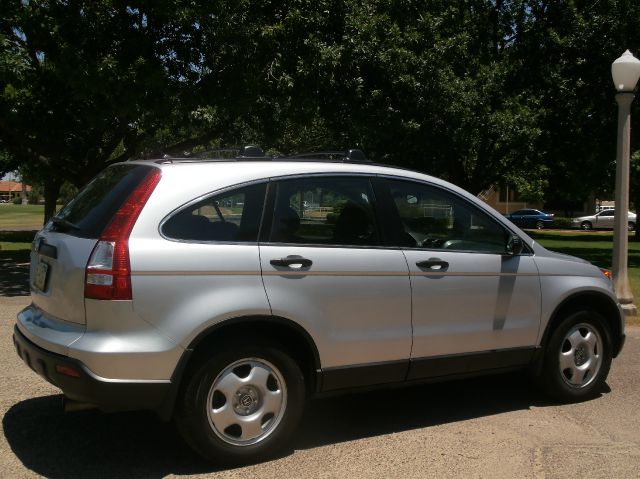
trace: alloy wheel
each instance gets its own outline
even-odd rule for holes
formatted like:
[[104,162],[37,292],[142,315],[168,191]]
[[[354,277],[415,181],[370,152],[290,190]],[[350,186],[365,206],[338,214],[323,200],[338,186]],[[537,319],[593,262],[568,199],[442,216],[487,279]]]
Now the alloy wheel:
[[235,362],[224,369],[213,382],[207,397],[207,414],[210,426],[217,436],[227,443],[236,446],[245,446],[255,444],[263,440],[275,431],[283,416],[287,405],[287,392],[282,373],[272,364],[264,359],[247,358]]
[[602,364],[603,358],[603,344],[601,336],[599,332],[593,325],[586,323],[581,323],[574,326],[568,331],[563,340],[559,354],[559,367],[561,376],[563,380],[569,387],[578,389],[583,388],[592,383],[597,376]]

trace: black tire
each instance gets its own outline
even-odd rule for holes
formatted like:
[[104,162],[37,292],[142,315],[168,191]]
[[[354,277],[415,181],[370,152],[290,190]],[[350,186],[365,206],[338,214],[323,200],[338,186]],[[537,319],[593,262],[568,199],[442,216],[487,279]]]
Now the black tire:
[[580,228],[583,230],[591,230],[592,228],[592,223],[588,221],[585,221],[581,223]]
[[[177,428],[188,444],[204,458],[220,464],[233,465],[252,463],[263,460],[273,455],[285,446],[300,420],[304,408],[305,396],[304,378],[296,362],[286,354],[272,345],[242,344],[227,346],[217,350],[208,358],[198,364],[187,378],[174,417]],[[268,395],[281,397],[281,407],[273,414],[267,399]],[[222,424],[234,420],[239,422],[223,429]],[[244,431],[241,421],[246,420],[248,425]],[[238,382],[233,378],[246,378],[244,383]],[[257,377],[252,381],[246,381],[251,375]],[[252,439],[248,437],[252,434],[259,434]],[[207,407],[211,400],[211,408]]]
[[544,229],[544,222],[542,221],[536,221],[535,226],[535,227],[537,230],[541,230]]
[[628,230],[630,231],[634,231],[635,229],[635,223],[633,222],[629,222],[628,225]]
[[544,356],[544,363],[539,381],[545,391],[552,397],[563,402],[575,402],[591,398],[600,391],[608,375],[612,359],[612,344],[610,331],[603,317],[594,311],[584,310],[569,315],[553,330],[546,345]]

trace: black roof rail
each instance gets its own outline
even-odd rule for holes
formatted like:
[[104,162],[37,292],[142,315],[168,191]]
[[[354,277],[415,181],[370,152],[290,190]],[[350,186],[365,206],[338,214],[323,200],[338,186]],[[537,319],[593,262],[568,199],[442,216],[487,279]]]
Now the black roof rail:
[[256,145],[244,145],[237,148],[231,148],[207,150],[202,152],[195,153],[192,157],[199,158],[208,158],[210,159],[215,156],[227,159],[235,159],[233,158],[241,159],[260,158],[264,159],[265,155],[262,149]]
[[245,145],[239,149],[238,154],[238,158],[265,158],[264,152],[259,146],[255,145]]
[[345,153],[347,153],[345,159],[349,161],[356,162],[371,162],[371,160],[369,160],[361,149],[350,149]]
[[188,162],[201,161],[222,161],[245,160],[286,160],[321,161],[352,163],[373,163],[366,156],[361,149],[333,150],[314,152],[297,153],[297,154],[282,156],[266,156],[261,148],[256,145],[247,145],[237,148],[215,149],[176,157],[166,154],[160,159],[155,160],[156,163],[172,163],[175,161],[184,161]]
[[157,163],[169,163],[173,160],[205,160],[222,159],[226,160],[241,159],[272,159],[266,157],[263,151],[259,146],[253,145],[246,145],[236,148],[228,148],[207,150],[200,152],[184,154],[180,156],[176,156],[165,154],[162,159],[157,161]]
[[282,157],[277,159],[295,159],[318,160],[328,160],[359,163],[367,163],[372,162],[366,156],[362,150],[358,149],[349,149],[340,151],[336,150],[332,151],[311,152],[295,154]]

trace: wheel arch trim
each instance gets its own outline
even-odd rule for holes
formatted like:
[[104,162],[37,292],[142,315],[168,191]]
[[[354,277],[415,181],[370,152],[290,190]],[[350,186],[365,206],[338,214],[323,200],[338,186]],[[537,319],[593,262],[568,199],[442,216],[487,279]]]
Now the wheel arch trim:
[[594,310],[603,316],[604,320],[609,324],[613,349],[611,354],[614,358],[618,355],[624,343],[624,317],[618,303],[608,295],[597,291],[589,290],[574,293],[563,299],[556,307],[550,316],[540,340],[533,363],[536,372],[540,371],[545,350],[551,334],[559,324],[565,314],[573,308],[577,306],[583,309],[590,309]]
[[167,420],[171,418],[176,401],[189,365],[197,352],[199,346],[205,345],[208,340],[214,341],[221,337],[215,334],[225,330],[232,332],[249,326],[253,323],[264,327],[272,324],[280,328],[277,334],[286,331],[304,339],[304,349],[312,363],[309,373],[313,375],[311,383],[307,386],[318,392],[321,387],[321,363],[318,349],[311,335],[304,328],[294,321],[279,316],[257,315],[250,315],[228,319],[214,324],[199,333],[189,344],[181,356],[171,378],[171,387],[161,408],[157,411],[161,418]]

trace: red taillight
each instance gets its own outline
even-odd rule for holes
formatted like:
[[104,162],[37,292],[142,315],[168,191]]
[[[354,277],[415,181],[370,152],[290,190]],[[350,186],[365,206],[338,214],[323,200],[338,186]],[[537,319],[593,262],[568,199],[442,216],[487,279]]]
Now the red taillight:
[[160,169],[153,169],[130,195],[117,212],[114,217],[105,229],[93,250],[86,267],[85,280],[85,298],[107,300],[132,300],[131,277],[128,242],[132,230],[139,215],[151,194],[160,180],[161,174]]

